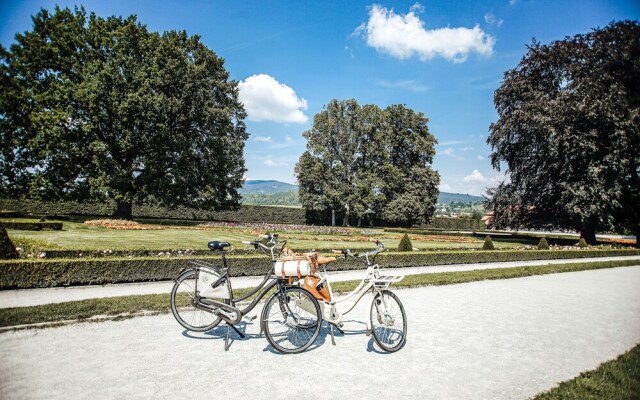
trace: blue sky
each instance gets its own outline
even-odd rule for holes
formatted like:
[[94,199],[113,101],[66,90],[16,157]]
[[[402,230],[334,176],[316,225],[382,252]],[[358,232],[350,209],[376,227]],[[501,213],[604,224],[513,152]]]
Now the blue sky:
[[433,167],[441,173],[441,190],[479,195],[502,178],[491,167],[487,156],[491,149],[485,144],[489,124],[497,118],[493,105],[493,93],[500,84],[504,71],[516,66],[533,37],[544,43],[606,25],[613,20],[640,19],[640,1],[528,1],[524,0],[476,1],[277,1],[94,1],[90,2],[0,1],[0,41],[5,47],[13,43],[15,33],[31,29],[30,16],[42,8],[81,5],[101,16],[137,14],[141,22],[156,31],[181,30],[201,35],[203,42],[224,59],[232,78],[240,82],[241,96],[249,113],[247,124],[251,136],[245,150],[248,179],[273,179],[295,183],[294,166],[307,144],[301,134],[312,126],[313,117],[329,100],[354,98],[361,104],[375,104],[381,107],[401,103],[429,117],[429,128],[439,141]]

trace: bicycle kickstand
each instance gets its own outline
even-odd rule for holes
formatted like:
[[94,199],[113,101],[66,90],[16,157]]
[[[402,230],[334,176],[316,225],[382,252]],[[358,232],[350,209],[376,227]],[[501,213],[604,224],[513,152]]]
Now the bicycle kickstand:
[[336,345],[334,334],[333,324],[329,324],[330,328],[330,332],[331,336],[332,345]]
[[229,346],[230,332],[230,325],[227,324],[227,330],[225,340],[225,351],[228,351],[230,344]]

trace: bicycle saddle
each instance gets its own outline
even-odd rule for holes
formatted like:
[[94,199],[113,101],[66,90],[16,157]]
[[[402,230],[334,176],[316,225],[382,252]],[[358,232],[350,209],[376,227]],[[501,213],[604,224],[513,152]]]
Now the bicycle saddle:
[[219,250],[223,251],[225,247],[227,247],[231,245],[229,242],[222,242],[216,241],[212,241],[208,243],[208,246],[211,251]]

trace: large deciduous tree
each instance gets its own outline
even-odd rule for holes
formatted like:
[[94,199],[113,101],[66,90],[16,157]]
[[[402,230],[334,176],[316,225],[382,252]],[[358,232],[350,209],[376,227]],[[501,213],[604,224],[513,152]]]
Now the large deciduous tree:
[[301,201],[306,209],[313,212],[331,212],[334,225],[336,211],[343,216],[343,225],[349,225],[354,216],[359,226],[364,218],[381,220],[395,224],[418,224],[428,222],[433,214],[438,194],[439,174],[431,169],[436,139],[429,133],[425,116],[401,105],[393,105],[384,110],[374,105],[361,106],[354,100],[332,100],[314,119],[313,128],[303,134],[308,140],[307,147],[296,166]]
[[180,205],[225,209],[238,207],[244,168],[243,149],[248,136],[244,125],[245,112],[238,98],[237,83],[229,79],[223,60],[201,43],[199,37],[173,31],[162,34],[151,32],[133,16],[102,18],[79,9],[57,9],[53,13],[43,10],[33,17],[33,30],[16,35],[16,43],[8,50],[0,48],[0,85],[0,125],[2,142],[1,179],[3,195],[27,195],[50,199],[113,200],[117,205],[115,216],[131,219],[133,202],[155,201],[168,206]]
[[595,231],[626,227],[640,237],[640,26],[635,22],[624,21],[546,45],[534,42],[517,67],[506,72],[502,84],[495,94],[495,104],[500,119],[491,125],[488,143],[493,147],[492,162],[496,170],[505,163],[509,180],[489,191],[489,206],[496,212],[496,225],[501,226],[552,224],[578,230],[588,243],[595,243]]

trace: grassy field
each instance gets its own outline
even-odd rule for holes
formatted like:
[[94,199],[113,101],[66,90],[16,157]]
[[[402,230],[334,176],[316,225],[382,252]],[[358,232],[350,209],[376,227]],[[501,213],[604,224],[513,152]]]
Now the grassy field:
[[[207,242],[214,240],[228,241],[238,248],[243,248],[242,241],[255,239],[257,234],[264,233],[260,230],[243,228],[201,228],[190,226],[172,226],[157,230],[119,230],[96,226],[89,226],[78,220],[64,221],[63,231],[40,231],[8,230],[11,239],[23,238],[41,240],[66,249],[75,250],[133,250],[206,249]],[[381,229],[363,229],[351,228],[348,235],[325,235],[302,232],[298,233],[280,232],[281,240],[288,240],[288,247],[295,249],[361,249],[374,247],[367,239],[373,237],[381,239],[388,249],[396,249],[403,234],[386,232]],[[483,243],[480,239],[468,237],[458,237],[414,235],[412,241],[414,247],[421,250],[432,249],[481,248]],[[513,248],[518,242],[493,242],[497,248]]]
[[640,399],[640,344],[614,360],[603,363],[595,370],[584,372],[574,379],[563,382],[556,387],[535,397],[534,400],[567,400],[571,399],[580,400],[598,400],[602,399],[619,400]]
[[[150,295],[127,296],[85,300],[35,306],[0,309],[0,327],[68,320],[83,319],[98,315],[117,315],[142,311],[161,312],[169,312],[169,294],[154,294]],[[620,260],[616,261],[606,261],[564,264],[465,271],[414,275],[410,275],[400,282],[392,286],[396,288],[404,288],[419,287],[429,285],[446,285],[485,280],[508,279],[539,275],[639,265],[637,260]],[[361,281],[345,281],[331,284],[335,293],[344,293],[352,291]],[[234,290],[235,295],[240,296],[251,290],[250,288]]]

